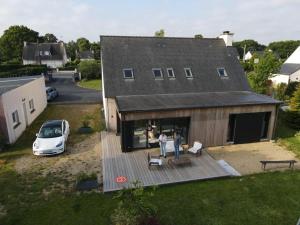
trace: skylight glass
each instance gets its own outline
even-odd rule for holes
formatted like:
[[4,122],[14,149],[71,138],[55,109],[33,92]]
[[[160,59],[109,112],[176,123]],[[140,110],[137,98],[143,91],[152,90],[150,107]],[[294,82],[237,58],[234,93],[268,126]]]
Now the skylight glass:
[[191,69],[192,68],[184,68],[185,72],[187,78],[192,78],[193,76]]
[[220,77],[227,77],[228,76],[226,71],[225,68],[218,68],[217,70]]
[[131,68],[125,68],[127,69],[123,69],[123,75],[125,79],[133,79],[134,78],[133,69]]
[[173,68],[167,68],[168,77],[171,78],[175,78],[175,76]]
[[155,78],[156,79],[162,79],[163,75],[162,77],[162,72],[161,68],[153,68],[152,71]]

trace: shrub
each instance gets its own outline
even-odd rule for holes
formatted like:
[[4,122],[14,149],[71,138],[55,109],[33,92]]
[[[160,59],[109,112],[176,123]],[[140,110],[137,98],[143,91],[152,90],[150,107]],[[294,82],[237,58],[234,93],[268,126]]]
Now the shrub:
[[285,113],[284,111],[283,118],[284,120],[288,126],[294,129],[299,130],[300,128],[300,112],[294,111],[286,111]]
[[299,83],[300,82],[290,82],[287,87],[285,93],[285,95],[289,97],[289,98],[292,97],[298,86],[300,86]]
[[43,73],[46,74],[48,69],[46,65],[26,65],[8,64],[2,64],[4,65],[0,65],[0,78],[14,77],[17,76],[32,76],[39,75]]
[[81,61],[78,66],[78,69],[81,74],[82,79],[86,79],[88,80],[92,79],[96,79],[100,77],[100,63],[99,63],[95,60],[90,60],[86,61]]
[[290,101],[290,107],[292,111],[296,111],[296,112],[300,113],[300,87],[299,85],[293,95],[293,96]]
[[119,199],[118,207],[115,209],[111,217],[113,224],[118,225],[132,225],[149,224],[148,221],[153,221],[152,225],[158,224],[155,217],[157,212],[157,208],[152,204],[148,200],[149,197],[153,196],[153,192],[145,192],[143,187],[141,185],[139,181],[134,182],[132,187],[119,191],[115,199]]
[[286,100],[287,96],[285,95],[287,87],[288,86],[284,83],[281,83],[277,85],[274,89],[274,95],[275,93],[274,97],[278,100],[282,101]]

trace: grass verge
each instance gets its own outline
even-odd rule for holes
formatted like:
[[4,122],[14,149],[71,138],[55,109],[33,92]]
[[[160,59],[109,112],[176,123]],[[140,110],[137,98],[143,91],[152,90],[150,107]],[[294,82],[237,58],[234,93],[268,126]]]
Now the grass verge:
[[100,79],[97,79],[93,80],[81,80],[78,84],[79,86],[84,88],[98,90],[100,91],[102,88],[102,81]]

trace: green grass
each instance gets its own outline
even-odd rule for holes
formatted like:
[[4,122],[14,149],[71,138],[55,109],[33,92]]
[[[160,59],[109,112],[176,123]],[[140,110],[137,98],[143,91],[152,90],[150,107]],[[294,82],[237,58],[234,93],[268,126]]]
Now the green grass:
[[101,90],[102,88],[102,81],[100,79],[97,79],[93,80],[82,80],[77,84],[81,87],[91,89],[97,90]]
[[[157,206],[161,223],[165,225],[210,225],[242,225],[262,224],[267,225],[286,225],[295,224],[299,217],[300,207],[300,172],[288,171],[262,174],[233,179],[223,179],[160,187],[156,191],[152,201]],[[0,178],[0,201],[7,211],[7,215],[0,220],[1,225],[25,224],[50,225],[54,224],[75,225],[95,225],[99,224],[110,225],[110,216],[118,204],[111,194],[91,193],[55,192],[47,196],[43,195],[43,190],[47,189],[55,179],[51,176],[39,178],[33,175],[19,176],[11,168],[1,169]]]
[[[279,118],[277,126],[276,135],[276,136],[278,143],[284,146],[289,150],[294,152],[299,158],[300,156],[300,138],[299,131],[295,130],[291,128],[286,125],[280,115]],[[298,132],[298,136],[297,134]]]
[[0,160],[12,160],[26,154],[32,154],[32,144],[36,137],[35,135],[39,130],[41,126],[45,121],[55,119],[65,119],[69,122],[70,126],[70,136],[68,140],[68,145],[73,145],[83,140],[89,135],[87,134],[78,134],[78,128],[82,127],[82,122],[87,114],[91,120],[90,124],[94,131],[99,131],[104,128],[104,124],[101,118],[100,107],[99,105],[48,105],[44,112],[30,125],[14,145],[8,146],[4,149],[5,151],[0,154]]

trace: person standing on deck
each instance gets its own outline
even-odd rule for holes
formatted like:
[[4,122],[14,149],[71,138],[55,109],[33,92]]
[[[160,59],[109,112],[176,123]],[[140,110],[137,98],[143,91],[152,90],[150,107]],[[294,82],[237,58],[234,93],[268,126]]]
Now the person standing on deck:
[[165,159],[166,157],[166,150],[167,136],[163,133],[161,133],[160,137],[159,135],[160,150],[160,156],[164,156]]
[[179,132],[177,132],[179,131],[175,132],[174,137],[174,141],[175,155],[175,159],[179,159],[179,147],[181,143],[181,137]]

